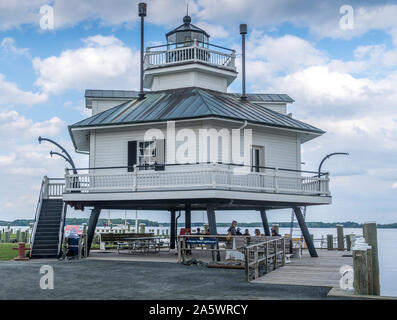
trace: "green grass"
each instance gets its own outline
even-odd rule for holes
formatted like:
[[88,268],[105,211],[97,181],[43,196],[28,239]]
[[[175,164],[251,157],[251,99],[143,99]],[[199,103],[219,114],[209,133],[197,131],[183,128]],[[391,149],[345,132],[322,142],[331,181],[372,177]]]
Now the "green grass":
[[17,250],[13,250],[12,248],[17,247],[17,244],[13,243],[0,243],[0,261],[9,261],[17,257]]

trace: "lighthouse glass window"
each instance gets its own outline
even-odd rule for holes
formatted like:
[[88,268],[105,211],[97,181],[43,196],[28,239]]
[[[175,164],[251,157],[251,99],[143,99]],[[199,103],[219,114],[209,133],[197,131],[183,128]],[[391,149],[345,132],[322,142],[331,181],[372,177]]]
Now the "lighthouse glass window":
[[140,141],[138,144],[138,162],[139,166],[150,166],[155,164],[156,152],[156,142],[157,141],[154,140],[150,141]]

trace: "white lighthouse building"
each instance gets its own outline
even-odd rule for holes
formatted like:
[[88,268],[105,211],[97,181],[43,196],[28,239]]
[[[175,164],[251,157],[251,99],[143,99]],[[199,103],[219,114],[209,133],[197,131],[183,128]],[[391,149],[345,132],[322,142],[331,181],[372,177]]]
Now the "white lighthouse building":
[[[87,154],[89,161],[88,168],[67,171],[61,194],[53,195],[47,190],[42,201],[49,201],[56,196],[66,206],[77,208],[92,208],[88,232],[91,241],[101,209],[153,210],[169,211],[171,226],[175,226],[175,211],[184,210],[186,228],[191,226],[191,211],[206,210],[211,234],[216,234],[216,212],[220,210],[239,210],[262,217],[265,234],[270,234],[265,211],[276,209],[293,208],[309,247],[312,243],[300,208],[304,206],[331,204],[328,175],[301,170],[301,144],[323,135],[324,131],[288,116],[288,105],[295,101],[286,94],[247,93],[245,99],[239,94],[228,92],[228,87],[237,77],[235,51],[211,44],[209,33],[193,25],[189,16],[184,16],[182,25],[166,34],[166,45],[150,47],[145,50],[143,82],[145,89],[144,96],[139,96],[138,91],[104,90],[85,90],[86,107],[92,111],[92,116],[69,126],[69,130],[76,152]],[[33,246],[33,255],[54,255],[60,252]],[[175,228],[171,228],[171,247],[175,244]],[[60,213],[60,234],[65,215]],[[48,190],[55,190],[49,181]],[[311,252],[315,257],[314,246]]]

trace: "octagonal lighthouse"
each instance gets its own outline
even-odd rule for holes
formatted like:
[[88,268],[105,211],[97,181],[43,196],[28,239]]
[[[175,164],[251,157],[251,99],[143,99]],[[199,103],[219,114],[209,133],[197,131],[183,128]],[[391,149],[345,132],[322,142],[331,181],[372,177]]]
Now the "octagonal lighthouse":
[[[76,152],[86,154],[90,165],[86,168],[66,168],[65,182],[60,190],[60,181],[45,180],[40,197],[42,211],[53,201],[58,201],[58,207],[63,210],[59,215],[59,235],[54,236],[54,243],[61,241],[67,205],[79,209],[92,208],[88,230],[89,247],[92,240],[99,215],[102,209],[123,210],[156,210],[169,212],[170,224],[170,247],[175,249],[176,235],[176,212],[184,211],[186,229],[190,231],[192,213],[206,211],[210,234],[217,235],[216,212],[220,210],[230,210],[230,221],[235,220],[233,212],[237,210],[246,214],[261,217],[265,236],[270,235],[266,212],[275,209],[293,209],[313,257],[316,253],[300,209],[305,206],[331,204],[328,174],[301,170],[301,144],[323,135],[324,131],[293,118],[288,112],[287,106],[294,101],[286,94],[244,93],[230,93],[227,88],[237,76],[235,51],[209,43],[210,35],[205,31],[193,25],[189,16],[184,16],[182,25],[166,34],[167,43],[161,46],[149,47],[145,50],[141,66],[141,91],[103,90],[85,90],[86,107],[91,110],[92,116],[69,126],[70,135]],[[42,251],[33,242],[32,256],[55,255],[60,251]],[[246,31],[242,28],[243,57],[245,57],[244,38]],[[40,226],[40,211],[35,224]]]
[[193,25],[189,16],[183,17],[183,24],[166,34],[167,44],[162,46],[150,47],[146,50],[144,65],[145,66],[144,79],[144,87],[153,90],[164,90],[188,87],[198,87],[222,92],[226,92],[228,87],[233,81],[237,75],[235,64],[235,51],[208,43],[210,35],[205,31]]

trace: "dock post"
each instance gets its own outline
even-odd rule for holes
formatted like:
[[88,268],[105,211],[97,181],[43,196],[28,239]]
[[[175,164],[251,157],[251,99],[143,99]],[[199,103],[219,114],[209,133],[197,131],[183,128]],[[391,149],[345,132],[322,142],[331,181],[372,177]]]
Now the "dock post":
[[344,238],[343,229],[343,225],[339,224],[336,225],[337,231],[337,242],[338,250],[340,251],[344,251]]
[[372,272],[372,281],[373,285],[370,291],[371,291],[373,295],[380,295],[380,291],[379,268],[378,251],[377,238],[377,230],[375,222],[367,222],[363,224],[363,235],[366,241],[371,248]]
[[327,249],[329,250],[333,250],[333,236],[332,234],[328,234],[327,237]]
[[347,251],[350,251],[351,249],[351,235],[349,234],[347,235],[346,236],[346,247]]
[[261,217],[264,230],[264,232],[265,236],[269,236],[271,235],[269,226],[266,213],[266,210],[262,209],[260,212]]
[[170,226],[170,249],[175,249],[176,230],[176,213],[174,209],[170,211],[170,217],[171,221]]
[[87,231],[87,256],[89,256],[89,254],[91,246],[95,233],[95,231],[99,216],[101,211],[101,207],[97,207],[97,206],[92,209],[91,214],[89,220]]
[[353,259],[354,279],[354,283],[353,283],[355,294],[362,295],[367,295],[370,293],[369,286],[368,261],[371,257],[369,254],[371,250],[368,250],[368,245],[364,243],[354,247],[352,253]]
[[301,210],[299,207],[294,207],[293,209],[299,225],[310,253],[311,257],[318,257],[318,255],[314,246],[313,242],[311,238]]

